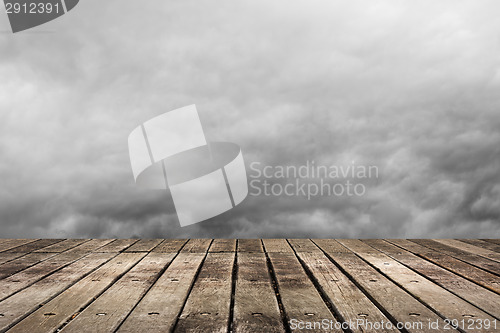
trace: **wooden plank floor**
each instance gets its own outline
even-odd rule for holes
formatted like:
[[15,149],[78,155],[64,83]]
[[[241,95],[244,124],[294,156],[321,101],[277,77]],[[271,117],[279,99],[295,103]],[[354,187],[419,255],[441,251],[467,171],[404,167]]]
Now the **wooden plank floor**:
[[398,239],[336,240],[328,239],[46,239],[0,239],[0,332],[305,332],[500,332],[500,242],[496,239],[471,240],[429,239],[410,240]]

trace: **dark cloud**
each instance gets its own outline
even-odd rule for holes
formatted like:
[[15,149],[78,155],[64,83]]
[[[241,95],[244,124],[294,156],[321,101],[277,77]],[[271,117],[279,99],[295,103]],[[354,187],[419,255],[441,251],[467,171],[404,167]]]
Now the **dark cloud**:
[[[388,1],[217,1],[185,1],[127,2],[117,1],[83,2],[70,13],[37,29],[17,34],[0,33],[2,56],[0,60],[0,158],[0,236],[11,237],[500,237],[500,96],[500,24],[495,16],[500,6],[497,1],[422,1],[413,3]],[[163,112],[196,103],[209,140],[237,142],[242,148],[248,169],[251,162],[274,165],[300,165],[310,160],[327,165],[367,164],[379,167],[379,179],[366,181],[367,193],[361,197],[326,197],[304,198],[249,196],[239,207],[205,222],[180,228],[169,192],[139,190],[134,185],[128,157],[127,136],[138,124]],[[6,17],[0,19],[0,29],[9,30]]]

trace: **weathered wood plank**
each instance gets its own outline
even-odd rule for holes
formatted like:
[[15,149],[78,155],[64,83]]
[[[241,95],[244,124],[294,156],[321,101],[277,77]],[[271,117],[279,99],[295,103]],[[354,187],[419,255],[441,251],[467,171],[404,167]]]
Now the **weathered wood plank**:
[[138,242],[138,239],[116,239],[103,246],[98,248],[93,252],[110,253],[117,253],[122,252],[137,242]]
[[173,253],[150,253],[135,266],[78,315],[75,319],[71,320],[61,331],[66,333],[73,332],[114,332],[159,276],[164,269],[172,260],[176,255]]
[[198,270],[206,254],[198,253],[184,253],[180,252],[167,269],[142,299],[119,328],[117,332],[136,332],[139,327],[142,333],[150,332],[167,332],[172,330],[176,322],[196,276]]
[[204,261],[199,274],[176,325],[175,332],[197,332],[202,333],[207,332],[222,333],[228,331],[232,288],[232,275],[235,258],[235,252],[230,253],[209,253]]
[[[314,277],[329,301],[336,309],[340,315],[342,320],[351,323],[367,321],[374,323],[389,322],[390,320],[370,301],[368,297],[333,264],[324,254],[305,252],[297,252],[297,254]],[[351,332],[399,332],[395,327],[389,328],[379,328],[374,326],[362,325],[351,325]]]
[[181,248],[185,245],[188,240],[186,239],[166,239],[156,247],[152,250],[152,252],[163,253],[175,253],[179,252]]
[[79,245],[64,252],[69,253],[88,253],[94,251],[99,252],[100,249],[113,241],[112,239],[90,239],[90,240]]
[[401,249],[383,240],[365,240],[364,242],[373,247],[381,251],[410,268],[419,273],[426,278],[476,306],[477,307],[498,319],[500,318],[500,295],[497,294],[478,285],[434,264],[406,251],[401,253]]
[[183,253],[206,253],[212,242],[212,239],[190,239],[184,246],[181,250],[180,252]]
[[100,253],[92,254],[80,260],[41,280],[29,287],[0,302],[0,332],[3,332],[12,326],[69,287],[112,258],[116,254]]
[[293,251],[286,239],[263,239],[264,246],[265,248],[265,252],[285,252],[292,253]]
[[294,248],[296,252],[320,253],[322,252],[313,242],[308,239],[288,239],[288,241],[293,248]]
[[152,250],[159,244],[164,240],[160,239],[140,239],[140,240],[128,248],[123,251],[126,252],[148,252]]
[[53,244],[58,243],[64,240],[65,239],[41,239],[33,242],[28,243],[8,250],[5,252],[18,253],[30,253],[37,250]]
[[23,245],[26,244],[37,241],[39,239],[10,239],[3,242],[0,245],[0,252],[2,252],[10,250]]
[[9,332],[52,332],[56,330],[80,310],[86,306],[97,296],[101,293],[123,274],[127,272],[132,267],[146,255],[143,253],[121,253],[98,269],[69,288],[34,312],[13,327]]
[[499,245],[500,245],[500,239],[481,239],[487,242],[493,243]]
[[284,333],[285,331],[278,304],[267,265],[265,253],[245,252],[238,253],[237,266],[237,276],[235,289],[233,331],[237,333],[252,333],[257,332],[280,333]]
[[500,293],[500,279],[495,275],[465,262],[437,251],[430,249],[407,240],[397,239],[385,240],[436,264],[446,269],[485,287],[497,293]]
[[[331,260],[338,264],[351,280],[356,282],[356,285],[362,289],[364,293],[370,295],[370,299],[383,311],[385,315],[401,325],[411,325],[405,330],[409,332],[429,333],[428,322],[437,322],[439,327],[443,328],[446,324],[444,320],[408,293],[365,262],[352,252],[334,251],[343,249],[330,244],[328,248],[322,248]],[[450,332],[458,332],[451,328]]]
[[[6,278],[2,282],[0,286],[0,300],[5,298],[20,290],[25,288],[48,275],[66,266],[90,253],[86,251],[91,249],[88,244],[83,251],[79,250],[77,246],[62,253],[51,253],[53,256],[30,267]],[[97,247],[101,244],[93,242],[94,247]]]
[[0,241],[0,245],[7,242],[11,242],[15,239],[11,239],[1,238]]
[[352,254],[352,251],[351,251],[341,244],[335,240],[333,239],[313,239],[312,241],[320,248],[324,251],[330,253],[348,253]]
[[237,251],[240,252],[250,252],[263,253],[262,243],[260,239],[238,239],[238,244]]
[[[268,253],[278,285],[279,292],[288,323],[292,329],[300,322],[307,322],[311,323],[326,320],[336,323],[337,321],[327,306],[302,267],[294,253],[280,253],[272,252]],[[332,332],[343,332],[334,328],[331,330],[324,330],[322,327],[306,326],[300,332],[321,332],[325,331]]]
[[[338,241],[375,267],[410,293],[445,317],[451,320],[461,320],[468,316],[483,321],[488,320],[492,321],[496,319],[443,288],[421,276],[395,260],[365,244],[359,240],[340,240]],[[496,329],[488,329],[484,328],[476,328],[473,332],[496,332]],[[469,331],[463,328],[464,331]]]
[[496,262],[491,260],[466,251],[460,250],[456,248],[431,240],[427,239],[411,239],[410,241],[437,251],[456,258],[460,260],[488,271],[495,274],[500,275],[500,265]]
[[0,279],[3,279],[7,277],[30,267],[51,257],[55,255],[55,253],[29,253],[25,255],[16,259],[0,265]]
[[500,254],[493,251],[462,242],[458,240],[452,239],[435,239],[434,241],[456,248],[460,250],[484,257],[486,258],[500,263]]
[[35,250],[34,252],[59,253],[60,253],[75,247],[88,241],[89,240],[81,239],[67,239],[60,242],[55,243],[51,245]]
[[218,252],[235,252],[236,250],[236,239],[215,239],[210,247],[209,252],[217,253]]
[[459,239],[459,241],[463,242],[480,247],[486,249],[500,253],[500,245],[495,244],[493,243],[478,239]]
[[[26,254],[22,253],[7,253],[3,252],[1,253],[0,254],[0,264],[1,265],[8,262],[23,256]],[[1,270],[1,266],[0,266],[0,270]]]

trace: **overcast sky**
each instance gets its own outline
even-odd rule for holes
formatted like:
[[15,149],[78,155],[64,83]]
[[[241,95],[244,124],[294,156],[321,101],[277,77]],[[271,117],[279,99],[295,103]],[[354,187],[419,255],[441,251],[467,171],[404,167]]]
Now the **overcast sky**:
[[[500,1],[494,0],[401,1],[267,0],[202,0],[164,1],[84,0],[73,10],[57,20],[25,32],[11,34],[6,15],[0,12],[0,237],[241,237],[465,237],[500,238]],[[352,162],[379,167],[379,179],[367,182],[365,196],[303,198],[250,196],[236,208],[215,218],[188,227],[180,228],[170,193],[136,189],[128,156],[127,137],[135,127],[160,113],[196,103],[208,140],[239,143],[247,166],[256,161],[266,165],[302,165],[309,159],[325,165],[346,165]]]

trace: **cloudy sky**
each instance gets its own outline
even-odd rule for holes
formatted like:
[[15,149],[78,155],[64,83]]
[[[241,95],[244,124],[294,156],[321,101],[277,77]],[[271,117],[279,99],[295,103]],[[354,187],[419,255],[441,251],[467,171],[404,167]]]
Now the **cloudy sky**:
[[[110,1],[84,0],[67,15],[32,30],[12,35],[6,15],[0,12],[0,237],[392,237],[500,237],[500,3],[496,0],[430,0],[414,1],[256,0]],[[247,168],[253,161],[266,165],[303,165],[308,159],[324,165],[376,165],[379,169],[379,178],[366,182],[366,195],[355,197],[278,197],[250,196],[238,207],[216,218],[181,229],[170,193],[137,189],[134,183],[128,155],[127,136],[137,125],[161,113],[196,103],[208,140],[237,142],[242,148]]]

